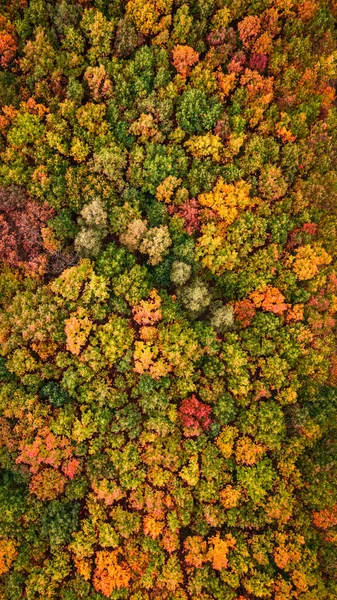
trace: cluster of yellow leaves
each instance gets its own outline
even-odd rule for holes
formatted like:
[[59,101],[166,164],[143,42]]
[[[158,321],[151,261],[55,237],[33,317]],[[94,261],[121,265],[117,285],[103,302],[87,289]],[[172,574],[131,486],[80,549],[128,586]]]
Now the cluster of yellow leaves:
[[279,392],[276,397],[279,403],[282,404],[292,404],[296,402],[297,398],[297,391],[292,387],[287,387]]
[[88,144],[87,144],[81,139],[75,136],[73,138],[71,143],[70,154],[77,162],[83,162],[86,158],[90,152],[90,148]]
[[[276,493],[268,497],[267,503],[265,507],[265,511],[268,523],[276,519],[280,524],[284,524],[288,522],[292,515],[294,500],[292,495],[290,486],[286,483],[281,483]],[[293,474],[292,464],[290,467],[284,463],[283,463],[283,473],[286,478]],[[279,462],[279,466],[281,469],[282,465]]]
[[330,314],[334,314],[337,313],[337,295],[332,293],[330,301],[330,306],[329,310]]
[[239,181],[234,184],[226,184],[220,176],[214,188],[211,192],[201,194],[197,197],[201,205],[216,211],[226,226],[232,224],[239,214],[242,211],[253,204],[253,200],[249,197],[250,185],[242,180]]
[[336,93],[334,88],[328,85],[324,89],[322,93],[323,97],[322,106],[322,108],[326,109],[326,110],[330,108],[330,107],[335,101],[336,97]]
[[218,86],[217,81],[217,73],[214,69],[212,63],[217,63],[214,59],[215,52],[214,48],[211,48],[205,57],[203,61],[201,61],[194,67],[190,77],[191,86],[201,90],[210,95],[214,95],[217,91]]
[[170,203],[175,190],[178,188],[182,181],[181,179],[174,176],[167,176],[157,188],[156,193],[156,199],[159,201],[163,201],[166,203]]
[[111,552],[107,551],[99,551],[96,555],[96,569],[94,574],[93,583],[96,590],[102,592],[106,597],[110,597],[114,590],[128,587],[131,574],[130,570],[125,563],[118,564],[118,556],[122,550],[119,549]]
[[319,271],[319,267],[330,264],[332,260],[331,256],[321,247],[315,244],[313,245],[307,244],[309,245],[301,246],[296,250],[296,255],[289,258],[289,262],[292,263],[293,269],[298,279],[302,281],[311,279],[317,275]]
[[291,577],[294,584],[296,588],[298,593],[305,592],[307,592],[312,581],[312,578],[311,578],[304,573],[298,570],[299,569],[294,569],[292,573]]
[[172,365],[170,365],[164,357],[159,357],[159,349],[155,346],[150,345],[149,342],[140,341],[136,341],[135,346],[134,357],[135,365],[134,369],[136,373],[142,374],[149,372],[154,379],[157,379],[166,375],[172,371]]
[[253,46],[252,50],[254,53],[263,54],[267,54],[271,52],[273,43],[272,38],[269,34],[268,32],[263,32],[258,38]]
[[264,453],[265,449],[262,445],[254,443],[248,436],[245,436],[236,441],[239,433],[238,429],[234,426],[226,425],[222,429],[215,442],[221,453],[226,459],[230,458],[233,455],[235,442],[236,446],[235,454],[237,462],[243,464],[252,465],[256,463],[260,456]]
[[207,134],[198,136],[192,136],[184,145],[187,149],[193,156],[198,158],[211,157],[214,162],[220,162],[224,148],[220,138],[218,135],[214,135],[209,132]]
[[239,432],[237,428],[229,425],[225,425],[222,429],[215,442],[221,453],[225,458],[230,458],[233,452],[234,444]]
[[[118,359],[122,357],[127,350],[129,349],[133,342],[134,336],[134,331],[129,325],[128,320],[112,314],[107,322],[97,330],[97,341],[102,349],[104,355],[108,360],[111,365]],[[93,343],[97,342],[95,339]]]
[[216,11],[212,18],[211,25],[212,23],[212,29],[215,30],[222,28],[226,28],[229,24],[232,18],[231,11],[226,7],[220,9]]
[[[140,333],[146,341],[135,341],[134,359],[135,363],[134,369],[136,373],[142,374],[148,372],[153,378],[157,379],[168,374],[169,372],[173,372],[179,377],[183,377],[187,381],[194,371],[194,366],[195,362],[202,352],[200,347],[196,338],[191,330],[183,331],[179,324],[173,324],[169,328],[165,328],[160,325],[158,329],[151,327],[143,327]],[[143,333],[149,333],[149,336],[144,336]]]
[[16,559],[17,555],[16,545],[14,541],[9,539],[2,539],[0,542],[0,576],[9,571],[13,562]]
[[92,568],[91,563],[91,559],[87,559],[83,558],[80,559],[76,557],[74,557],[74,561],[76,568],[81,576],[83,577],[86,582],[90,579],[91,575]]
[[97,538],[95,530],[91,521],[88,519],[82,522],[82,526],[80,530],[74,534],[72,542],[68,547],[71,552],[77,569],[85,579],[89,579],[91,575],[92,561],[92,557],[94,553],[94,548],[93,548]]
[[200,260],[203,266],[210,269],[213,274],[220,275],[226,270],[233,270],[237,263],[237,259],[238,253],[234,250],[232,248],[231,244],[224,239],[223,235],[220,234],[219,229],[215,223],[208,223],[207,225],[203,225],[201,229],[202,234],[198,240],[196,250],[196,258]]
[[104,119],[106,111],[106,107],[104,103],[96,104],[88,102],[79,108],[76,112],[76,116],[80,126],[87,130],[89,133],[97,135],[103,135],[107,133],[108,127],[108,123]]
[[75,266],[64,270],[60,276],[50,284],[50,288],[54,294],[60,295],[66,300],[77,300],[84,282],[86,280],[93,274],[93,269],[89,259],[83,259]]
[[291,582],[286,581],[279,575],[277,580],[274,583],[274,599],[277,600],[287,600],[290,598],[294,598],[293,591],[293,587],[291,583]]
[[49,252],[54,252],[59,250],[61,245],[60,241],[56,239],[56,238],[53,231],[50,227],[42,227],[41,230],[42,237],[43,241],[43,245],[45,249]]
[[173,0],[129,0],[126,5],[126,15],[132,19],[135,24],[138,31],[145,35],[152,33],[157,33],[167,28],[170,24],[172,19],[171,12]]
[[87,340],[93,325],[90,319],[86,316],[85,311],[82,307],[79,307],[76,312],[72,314],[70,318],[65,321],[65,331],[67,340],[66,344],[67,350],[69,350],[72,354],[79,355],[82,347],[84,346]]
[[198,458],[196,454],[190,458],[189,464],[183,467],[180,472],[180,476],[188,485],[193,487],[198,483],[200,474],[199,473],[199,469]]
[[112,34],[114,27],[114,23],[106,18],[100,10],[96,10],[92,7],[85,10],[81,23],[81,26],[85,32],[89,42],[88,54],[87,54],[90,64],[96,64],[102,56],[106,56],[109,51],[111,43]]
[[227,344],[225,352],[225,357],[227,365],[228,383],[228,389],[234,396],[246,398],[251,390],[252,386],[249,375],[248,366],[249,359],[247,354],[240,349],[236,344]]
[[140,117],[135,121],[131,125],[129,131],[135,135],[139,137],[139,142],[144,143],[150,139],[156,143],[160,143],[164,140],[164,135],[160,132],[152,114],[141,113]]

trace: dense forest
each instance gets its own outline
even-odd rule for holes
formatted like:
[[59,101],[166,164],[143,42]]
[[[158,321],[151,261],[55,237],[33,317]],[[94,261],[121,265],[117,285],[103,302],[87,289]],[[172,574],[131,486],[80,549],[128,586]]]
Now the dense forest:
[[337,600],[337,139],[336,0],[1,0],[0,7],[0,600]]

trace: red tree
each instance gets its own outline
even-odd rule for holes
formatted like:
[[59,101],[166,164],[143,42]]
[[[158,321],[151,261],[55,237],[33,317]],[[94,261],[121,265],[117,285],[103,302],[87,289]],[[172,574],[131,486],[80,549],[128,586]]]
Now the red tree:
[[21,189],[13,186],[6,188],[4,187],[0,188],[0,259],[11,266],[24,266],[27,270],[36,271],[43,271],[45,267],[47,259],[47,255],[43,243],[43,239],[41,229],[52,216],[54,211],[46,204],[41,206],[33,200],[27,201]]
[[185,435],[188,437],[200,434],[202,430],[208,430],[212,422],[210,417],[211,407],[201,402],[193,395],[192,395],[190,399],[184,399],[180,407],[179,411],[182,423],[185,428]]

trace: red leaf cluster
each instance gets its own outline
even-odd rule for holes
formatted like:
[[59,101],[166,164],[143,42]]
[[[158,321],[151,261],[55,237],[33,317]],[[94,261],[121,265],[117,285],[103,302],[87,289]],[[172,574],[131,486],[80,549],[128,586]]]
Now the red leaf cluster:
[[54,212],[52,208],[45,204],[41,206],[33,200],[26,200],[22,191],[18,188],[12,186],[8,188],[4,187],[0,188],[0,259],[13,267],[23,266],[28,270],[35,271],[43,269],[46,263],[46,253],[43,244],[41,229],[52,216]]
[[252,53],[250,57],[249,66],[250,69],[261,71],[264,71],[267,65],[268,59],[267,55],[265,54]]
[[184,219],[184,226],[188,234],[192,235],[194,233],[199,229],[200,225],[200,211],[198,203],[196,199],[192,198],[185,201],[185,203],[179,208],[178,215]]
[[181,419],[183,426],[189,431],[185,431],[185,435],[188,437],[200,434],[202,429],[204,430],[208,430],[212,422],[210,417],[211,407],[201,402],[193,394],[190,399],[184,399],[179,409]]

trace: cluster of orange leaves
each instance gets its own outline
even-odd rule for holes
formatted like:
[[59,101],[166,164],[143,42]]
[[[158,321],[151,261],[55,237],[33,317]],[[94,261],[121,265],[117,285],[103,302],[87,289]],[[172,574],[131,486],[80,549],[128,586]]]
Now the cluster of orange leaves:
[[125,494],[119,486],[114,482],[108,479],[103,479],[98,482],[93,482],[92,487],[99,500],[103,500],[106,505],[109,506],[121,499]]
[[197,63],[199,58],[199,54],[195,50],[189,46],[185,45],[176,45],[173,50],[173,64],[176,69],[181,76],[185,78],[190,74],[191,68]]
[[236,302],[235,301],[234,310],[236,320],[240,322],[243,327],[248,327],[256,313],[255,307],[252,301],[248,299],[244,299]]
[[106,597],[110,597],[114,590],[124,588],[128,588],[131,575],[131,571],[125,562],[118,563],[118,556],[122,551],[118,549],[110,552],[108,551],[99,551],[96,556],[96,567],[93,580],[94,586],[96,590],[102,592]]
[[141,325],[139,333],[142,340],[149,341],[156,337],[156,330],[154,325],[162,319],[161,300],[156,289],[153,289],[149,295],[149,299],[141,301],[139,304],[133,307],[133,318],[135,322]]
[[18,112],[12,105],[6,106],[8,105],[4,105],[2,108],[3,115],[0,115],[0,132],[4,132],[7,126],[8,127],[9,126],[11,122],[15,117]]
[[240,490],[232,485],[227,485],[220,493],[220,499],[222,506],[226,509],[230,509],[236,507],[240,499],[241,495],[241,494]]
[[17,463],[25,463],[30,465],[30,470],[32,473],[36,473],[42,464],[48,465],[57,469],[60,466],[62,461],[67,461],[72,458],[72,450],[71,445],[68,439],[60,436],[56,436],[50,431],[48,427],[45,427],[40,429],[33,442],[29,443],[25,441],[20,444],[20,453],[16,460]]
[[263,446],[254,442],[247,436],[244,436],[238,440],[236,447],[236,459],[239,464],[254,465],[259,459],[265,450]]
[[289,539],[287,535],[280,532],[277,536],[277,540],[278,544],[274,551],[274,560],[277,566],[281,569],[288,571],[292,569],[296,563],[300,562],[302,555],[302,550],[301,546],[303,546],[305,542],[303,536],[298,536],[293,540]]
[[186,554],[185,559],[186,563],[196,568],[200,568],[204,562],[211,562],[214,569],[219,571],[228,567],[228,554],[230,550],[234,548],[236,544],[236,540],[231,534],[227,534],[224,539],[221,539],[219,533],[208,539],[210,546],[207,552],[207,543],[199,536],[191,536],[186,539],[184,545]]
[[15,28],[4,16],[0,15],[0,64],[2,68],[7,68],[10,62],[14,57],[16,53],[17,49],[17,45],[15,39]]
[[[55,498],[63,492],[68,478],[72,479],[78,471],[80,465],[80,461],[73,457],[72,449],[68,439],[60,436],[55,436],[47,427],[41,428],[32,443],[22,442],[20,446],[20,453],[16,460],[17,463],[24,463],[29,465],[32,476],[30,482],[30,491],[42,500],[51,499]],[[62,473],[58,470],[61,466]]]
[[103,65],[99,65],[98,67],[88,67],[85,72],[84,77],[89,87],[91,95],[94,100],[98,101],[102,99],[111,97],[112,93],[112,84],[109,78]]
[[53,468],[48,467],[33,475],[30,481],[29,488],[30,493],[34,494],[41,500],[53,500],[63,493],[67,481],[65,476],[61,473]]
[[138,324],[143,325],[152,325],[157,322],[161,320],[162,316],[161,305],[161,300],[156,289],[153,289],[149,295],[149,299],[141,301],[139,305],[134,306],[132,310],[134,319]]
[[2,539],[0,542],[0,576],[9,571],[13,562],[17,558],[17,553],[16,546],[14,541],[9,539]]
[[323,529],[327,529],[333,527],[337,525],[337,502],[329,509],[325,509],[318,511],[313,512],[313,521],[316,527]]
[[284,301],[285,299],[282,293],[277,288],[270,285],[264,285],[260,290],[256,290],[251,293],[249,297],[253,302],[255,307],[277,314],[281,313],[287,310],[288,306]]
[[225,539],[221,539],[218,532],[214,537],[210,538],[209,542],[211,543],[212,547],[209,551],[208,555],[208,559],[211,560],[213,568],[216,570],[226,569],[228,565],[228,561],[227,557],[230,549],[234,548],[236,544],[236,539],[230,534],[226,534]]

